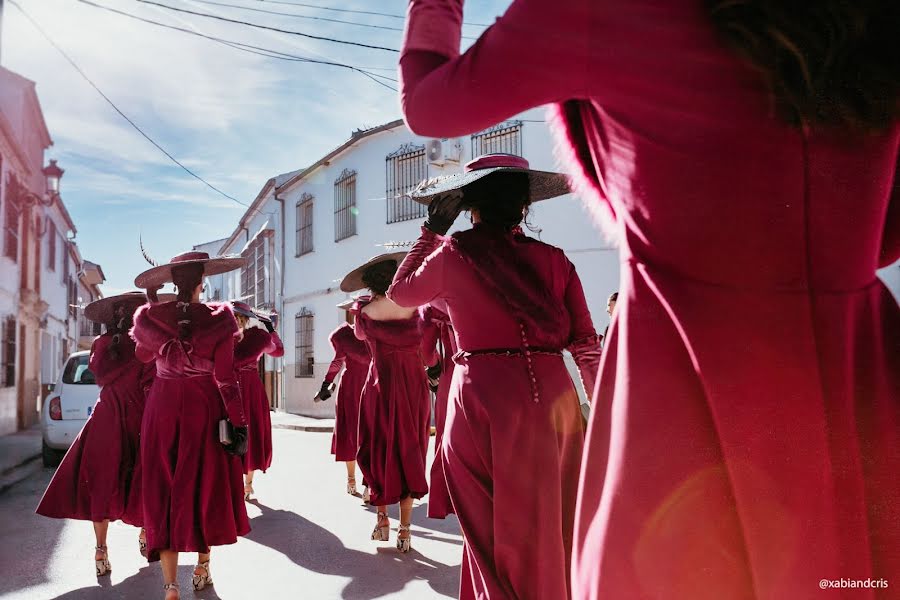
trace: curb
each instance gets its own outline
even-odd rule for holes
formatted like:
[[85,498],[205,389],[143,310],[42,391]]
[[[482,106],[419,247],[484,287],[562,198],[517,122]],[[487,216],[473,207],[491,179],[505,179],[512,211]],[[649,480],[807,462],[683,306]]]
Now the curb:
[[334,426],[322,425],[305,425],[283,424],[272,424],[273,429],[282,429],[299,431],[310,432],[334,432]]
[[41,454],[37,453],[15,466],[5,469],[0,477],[0,496],[17,484],[27,479],[35,473],[40,471],[43,467],[40,461]]

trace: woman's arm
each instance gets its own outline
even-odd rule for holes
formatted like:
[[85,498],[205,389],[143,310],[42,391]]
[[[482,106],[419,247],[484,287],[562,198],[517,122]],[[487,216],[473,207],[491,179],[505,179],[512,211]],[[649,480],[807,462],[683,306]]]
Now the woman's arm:
[[344,345],[338,337],[341,330],[339,330],[330,335],[330,341],[335,353],[335,356],[327,371],[323,382],[329,385],[335,380],[345,363],[346,357],[346,353],[344,349]]
[[228,334],[216,346],[214,354],[214,362],[215,368],[214,375],[229,419],[234,426],[239,427],[247,426],[247,422],[243,410],[240,390],[235,372],[234,351],[234,337]]
[[579,371],[588,399],[592,399],[596,379],[599,368],[601,352],[600,336],[596,334],[588,308],[581,283],[574,266],[569,262],[569,275],[564,297],[566,306],[570,316],[571,324],[569,342],[566,348],[573,356]]
[[597,0],[517,0],[463,55],[459,54],[462,20],[462,0],[410,0],[400,66],[400,89],[402,109],[408,126],[417,134],[439,137],[463,135],[483,129],[533,107],[574,98],[585,97],[589,32],[594,10],[590,5]]
[[444,266],[446,261],[445,250],[446,246],[442,243],[443,238],[423,226],[420,236],[397,270],[392,283],[387,293],[388,298],[400,306],[407,307],[416,307],[429,303],[444,292]]

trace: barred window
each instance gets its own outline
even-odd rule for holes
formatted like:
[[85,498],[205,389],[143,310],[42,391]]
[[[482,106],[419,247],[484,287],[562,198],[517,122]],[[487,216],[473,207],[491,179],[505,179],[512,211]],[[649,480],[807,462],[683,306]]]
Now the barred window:
[[61,284],[68,285],[68,281],[70,277],[70,257],[68,249],[68,242],[65,240],[63,240],[61,246],[61,250],[63,265],[61,280]]
[[259,235],[244,252],[243,256],[248,259],[245,266],[241,268],[241,294],[244,301],[251,306],[259,307],[267,302],[265,285],[266,281],[266,244],[267,236]]
[[298,201],[296,205],[296,243],[295,256],[300,256],[313,251],[313,196],[308,193],[303,193]]
[[312,378],[314,375],[313,337],[314,329],[314,314],[304,307],[302,310],[295,315],[295,377],[300,378]]
[[73,318],[77,318],[78,300],[78,287],[75,278],[70,278],[67,283],[68,305],[68,313]]
[[334,217],[335,241],[343,240],[356,234],[356,216],[358,211],[356,201],[356,171],[344,169],[334,184]]
[[427,177],[426,151],[424,145],[405,144],[396,151],[386,157],[386,188],[387,224],[421,218],[427,215],[427,207],[412,200],[407,193]]
[[472,157],[476,158],[485,154],[498,153],[504,153],[522,156],[522,121],[506,121],[472,136]]
[[0,387],[15,387],[16,373],[16,321],[13,316],[9,316],[3,321],[2,332],[2,339],[0,339]]
[[19,219],[21,212],[21,208],[19,202],[19,185],[17,179],[11,174],[7,177],[5,189],[3,190],[4,210],[4,255],[14,261],[18,261],[19,233]]
[[48,219],[47,239],[48,243],[47,258],[47,268],[51,271],[55,271],[56,267],[56,253],[57,231],[54,221]]

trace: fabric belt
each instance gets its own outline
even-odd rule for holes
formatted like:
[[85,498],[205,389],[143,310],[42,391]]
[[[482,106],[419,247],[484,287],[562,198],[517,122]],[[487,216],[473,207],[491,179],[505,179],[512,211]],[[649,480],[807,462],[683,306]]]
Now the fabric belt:
[[477,356],[495,356],[521,358],[525,360],[532,390],[532,398],[535,402],[539,402],[540,395],[538,382],[532,364],[531,357],[536,354],[562,357],[562,351],[556,349],[533,347],[526,346],[525,348],[516,348],[484,349],[469,351],[460,350],[453,357],[455,364],[461,364],[469,358]]

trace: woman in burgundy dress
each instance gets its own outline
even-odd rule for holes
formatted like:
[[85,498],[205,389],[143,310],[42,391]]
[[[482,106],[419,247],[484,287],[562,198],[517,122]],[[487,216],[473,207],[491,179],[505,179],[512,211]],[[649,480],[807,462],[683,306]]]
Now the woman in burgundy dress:
[[[526,160],[512,155],[487,155],[467,164],[464,172],[416,192],[412,197],[429,203],[429,215],[420,237],[398,271],[387,295],[403,307],[438,301],[445,303],[458,343],[442,447],[447,486],[465,538],[460,598],[569,598],[569,578],[578,477],[583,445],[583,431],[578,394],[563,359],[562,350],[571,351],[587,390],[592,388],[601,350],[576,270],[561,250],[523,235],[519,226],[530,203],[568,192],[565,179],[557,174],[529,170]],[[443,237],[462,207],[469,208],[474,228]]]
[[[335,426],[332,441],[331,452],[335,457],[335,461],[345,462],[347,473],[347,494],[357,495],[356,482],[356,458],[358,447],[358,428],[360,396],[367,376],[371,358],[367,344],[356,337],[352,323],[346,322],[338,326],[329,336],[329,340],[335,352],[335,356],[329,367],[315,401],[325,401],[332,395],[331,386],[342,369],[335,407]],[[354,319],[354,313],[350,309],[355,301],[347,300],[337,306],[347,311],[348,319]]]
[[[236,257],[211,258],[204,252],[187,252],[172,259],[170,263],[150,269],[137,277],[134,284],[152,291],[171,280],[178,291],[177,301],[144,306],[136,312],[132,336],[137,343],[137,357],[146,362],[156,362],[157,375],[148,395],[141,434],[141,453],[143,512],[150,560],[161,560],[166,600],[180,597],[176,576],[178,552],[197,552],[199,556],[192,580],[195,591],[212,584],[208,559],[211,546],[231,544],[250,530],[242,492],[242,457],[247,447],[247,425],[234,365],[234,342],[239,329],[229,304],[199,303],[203,277],[238,269],[245,261]],[[220,422],[231,429],[231,443],[220,442]]]
[[[88,420],[68,451],[53,477],[36,511],[46,517],[92,520],[96,539],[95,564],[97,577],[108,574],[111,570],[106,539],[110,521],[119,520],[138,527],[143,525],[139,482],[135,477],[139,454],[140,431],[146,395],[155,374],[155,366],[142,364],[135,356],[135,344],[128,335],[135,310],[147,301],[144,292],[131,292],[97,300],[85,306],[84,317],[105,325],[105,333],[93,341],[88,367],[101,389],[99,397]],[[143,529],[138,538],[142,554],[147,554]]]
[[[420,308],[423,324],[423,348],[426,353],[426,361],[429,367],[426,371],[429,378],[429,383],[435,395],[434,407],[435,453],[430,474],[427,517],[441,519],[454,512],[445,479],[442,443],[445,426],[449,393],[455,364],[453,360],[457,350],[455,334],[444,304],[439,301]],[[432,385],[436,379],[437,385]]]
[[[235,344],[235,365],[241,390],[243,409],[249,425],[247,451],[243,458],[245,476],[244,493],[245,501],[254,493],[252,484],[255,470],[267,471],[272,462],[272,439],[269,400],[260,378],[258,365],[260,357],[265,354],[274,357],[284,356],[284,349],[270,316],[259,314],[244,302],[232,301],[231,304],[241,332]],[[251,325],[251,319],[256,320],[264,326],[265,330]]]
[[400,503],[400,517],[396,547],[402,552],[410,552],[410,525],[413,500],[424,496],[428,491],[425,469],[429,436],[430,401],[421,349],[421,321],[416,308],[406,309],[395,304],[384,295],[405,252],[396,252],[375,257],[346,276],[341,284],[341,291],[350,292],[366,287],[372,292],[371,300],[359,303],[354,331],[357,338],[365,341],[372,357],[360,401],[357,460],[370,492],[370,502],[377,507],[377,522],[371,536],[373,540],[388,541],[390,528],[387,512],[387,505]]
[[[483,129],[531,107],[548,104],[561,151],[581,195],[621,252],[620,297],[605,346],[600,383],[594,398],[580,492],[573,583],[578,598],[808,598],[821,579],[889,579],[900,570],[900,309],[875,272],[900,258],[900,197],[897,185],[900,136],[900,13],[895,0],[798,2],[707,0],[518,0],[461,55],[462,0],[412,0],[400,62],[404,111],[411,130],[428,137],[458,136]],[[889,588],[855,590],[855,598],[896,597],[895,582]]]

